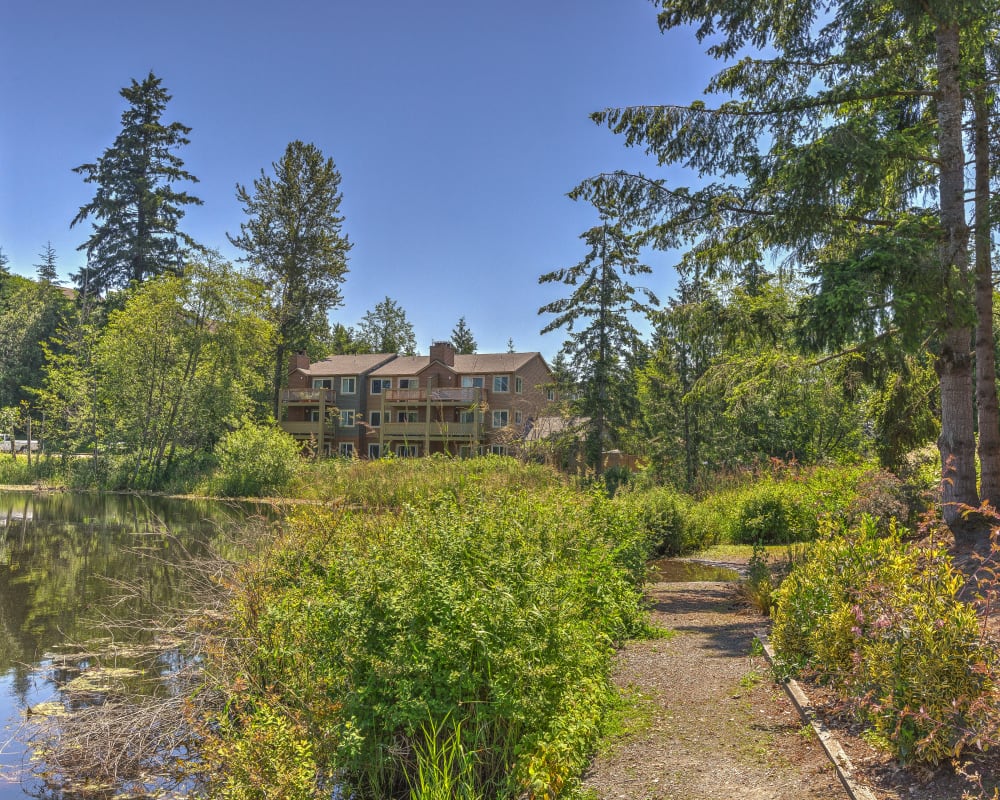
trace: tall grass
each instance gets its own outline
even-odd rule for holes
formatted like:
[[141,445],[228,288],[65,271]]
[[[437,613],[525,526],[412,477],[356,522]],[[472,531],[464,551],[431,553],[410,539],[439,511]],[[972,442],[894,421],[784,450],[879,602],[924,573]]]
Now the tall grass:
[[426,458],[410,459],[385,458],[372,461],[362,461],[355,459],[325,459],[302,462],[289,488],[290,496],[374,509],[397,509],[407,504],[425,502],[431,497],[446,493],[458,499],[468,496],[474,498],[482,493],[507,488],[520,488],[526,490],[542,490],[561,485],[566,481],[557,471],[541,465],[524,464],[512,458],[495,456],[461,459],[440,455]]

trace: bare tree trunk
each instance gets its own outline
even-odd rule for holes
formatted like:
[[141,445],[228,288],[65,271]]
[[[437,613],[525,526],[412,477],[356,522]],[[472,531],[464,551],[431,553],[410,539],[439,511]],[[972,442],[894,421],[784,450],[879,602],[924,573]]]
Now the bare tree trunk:
[[963,506],[978,506],[976,477],[970,322],[972,309],[968,308],[968,227],[965,221],[962,126],[963,102],[959,80],[960,53],[958,23],[942,21],[935,30],[938,88],[937,104],[940,171],[940,215],[941,223],[940,264],[944,286],[945,317],[936,368],[940,383],[941,401],[941,432],[938,443],[942,461],[942,497],[944,517],[959,543],[968,544],[975,540],[975,529],[963,514]]
[[[975,299],[977,318],[975,342],[976,370],[976,398],[978,413],[980,480],[980,498],[996,506],[1000,505],[1000,412],[997,395],[993,321],[993,295],[991,249],[989,121],[985,82],[975,88],[973,99],[974,120],[975,192],[975,258],[976,290]],[[981,80],[985,81],[985,75],[980,75]]]
[[272,385],[272,409],[275,421],[280,421],[280,402],[281,388],[287,367],[286,358],[286,350],[283,342],[277,346],[275,366]]

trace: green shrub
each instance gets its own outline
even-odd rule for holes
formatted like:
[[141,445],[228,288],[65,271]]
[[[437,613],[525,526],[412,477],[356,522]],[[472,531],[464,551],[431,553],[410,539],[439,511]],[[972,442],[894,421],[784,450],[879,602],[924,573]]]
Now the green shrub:
[[964,580],[941,550],[924,550],[902,543],[894,523],[883,537],[874,519],[866,516],[855,530],[844,531],[831,528],[813,548],[807,561],[792,572],[776,593],[775,622],[772,637],[777,652],[792,668],[813,670],[855,699],[877,736],[890,743],[897,757],[935,763],[957,757],[967,742],[986,721],[994,696],[995,654],[984,645],[975,608],[957,599]]
[[[211,795],[222,800],[309,800],[318,796],[317,769],[311,744],[303,727],[290,719],[285,712],[265,702],[257,702],[254,706],[219,718],[219,735],[204,737],[205,757],[215,763],[226,764],[226,769],[208,774],[208,784]],[[239,722],[239,734],[235,735],[237,718]]]
[[601,478],[603,480],[606,492],[609,497],[614,497],[619,490],[627,488],[634,482],[634,475],[631,470],[624,466],[613,466],[608,468],[602,473]]
[[670,556],[683,555],[708,546],[714,539],[706,529],[690,524],[690,500],[684,495],[670,487],[658,487],[650,489],[622,492],[615,496],[615,502],[629,509],[635,518],[634,524],[641,526],[645,533],[650,552],[657,555]]
[[33,455],[30,467],[26,457],[22,455],[15,459],[8,454],[0,454],[0,485],[28,485],[40,481],[50,482],[59,476],[59,462],[53,460],[46,456]]
[[730,540],[736,543],[749,544],[782,544],[814,538],[817,528],[817,516],[815,506],[809,502],[808,494],[799,488],[785,484],[761,484],[745,494],[740,500],[734,516]]
[[[601,494],[588,497],[558,485],[544,490],[496,489],[485,479],[477,492],[469,486],[408,503],[398,511],[302,509],[289,522],[288,537],[245,585],[235,639],[248,645],[249,685],[270,688],[290,718],[301,720],[311,733],[317,767],[324,776],[336,775],[357,798],[406,797],[419,782],[418,765],[432,772],[439,758],[474,753],[475,786],[470,788],[466,765],[454,776],[470,794],[492,797],[554,797],[574,782],[585,766],[604,710],[613,697],[610,676],[614,646],[643,627],[644,617],[633,571],[644,558],[644,538],[621,508]],[[434,751],[427,737],[428,725],[443,736],[434,738],[445,750]],[[421,486],[429,466],[415,466]],[[437,468],[448,475],[453,464],[441,461]],[[211,763],[205,767],[225,771],[230,765]]]
[[714,539],[737,544],[778,544],[813,540],[818,534],[821,519],[826,518],[856,522],[864,512],[876,517],[886,524],[891,517],[910,518],[909,496],[904,486],[887,473],[874,471],[864,465],[802,468],[785,465],[766,474],[755,473],[739,483],[730,477],[725,487],[703,497],[690,507],[686,524],[692,531],[692,539],[710,542]]
[[292,437],[276,427],[246,423],[240,428],[225,435],[215,449],[219,466],[212,487],[219,495],[238,497],[257,497],[275,493],[285,488],[291,480],[300,461],[298,445]]

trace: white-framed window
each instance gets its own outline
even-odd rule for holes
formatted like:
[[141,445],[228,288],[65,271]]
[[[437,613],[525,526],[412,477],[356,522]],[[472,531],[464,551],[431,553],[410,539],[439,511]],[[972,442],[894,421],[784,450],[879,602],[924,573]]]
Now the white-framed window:
[[484,376],[462,376],[461,383],[462,388],[484,388],[485,382]]
[[523,423],[523,412],[517,409],[514,413],[514,418],[515,424],[520,425]]
[[515,376],[515,393],[519,394],[523,392],[523,379],[519,376]]
[[495,445],[491,445],[490,450],[491,454],[496,455],[504,456],[508,454],[508,450],[507,446],[494,444]]
[[376,443],[368,443],[368,459],[376,459],[380,457],[380,445]]
[[392,388],[392,378],[375,378],[371,380],[370,387],[370,393],[374,395],[381,394],[385,390]]
[[381,423],[381,411],[370,411],[370,425],[372,428],[376,428],[380,427]]
[[509,375],[497,375],[493,377],[493,392],[500,393],[504,393],[509,392]]
[[505,409],[498,409],[492,411],[492,428],[501,428],[506,427],[509,423],[509,411]]
[[356,412],[352,409],[342,409],[340,412],[340,427],[354,427],[356,423],[355,418]]
[[317,389],[333,389],[333,378],[314,378],[312,381],[312,388]]
[[353,376],[349,377],[341,377],[341,394],[356,394],[357,388],[357,378]]
[[419,412],[414,410],[397,411],[397,423],[417,423],[419,420]]
[[353,443],[347,442],[339,442],[339,455],[343,457],[351,458],[354,454],[354,447]]
[[463,410],[459,412],[459,422],[463,424],[472,424],[478,421],[481,421],[482,417],[481,412],[470,410]]
[[413,444],[406,445],[397,445],[396,451],[397,457],[417,457],[417,445]]
[[400,389],[415,389],[419,388],[419,383],[418,379],[414,378],[399,378],[398,384]]
[[550,402],[554,402],[556,398],[556,394],[555,390],[550,388],[546,392],[546,399]]
[[320,422],[320,411],[317,409],[307,409],[305,413],[306,415],[306,421],[311,422]]

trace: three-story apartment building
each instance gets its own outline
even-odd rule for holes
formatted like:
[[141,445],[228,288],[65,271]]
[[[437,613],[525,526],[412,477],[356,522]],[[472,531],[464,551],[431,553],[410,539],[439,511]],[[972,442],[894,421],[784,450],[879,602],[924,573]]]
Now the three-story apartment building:
[[383,364],[395,358],[395,354],[338,355],[313,363],[303,354],[293,355],[288,378],[288,388],[282,392],[283,421],[281,427],[317,454],[350,456],[367,453],[367,429],[364,423],[370,402],[368,392],[368,375]]
[[[336,356],[311,365],[297,360],[290,374],[285,429],[301,440],[321,442],[319,452],[375,458],[390,452],[398,456],[415,456],[439,453],[467,456],[487,452],[504,453],[521,438],[532,421],[555,399],[552,373],[540,353],[456,354],[451,342],[435,342],[427,356],[399,356],[388,354],[364,356]],[[304,391],[335,391],[334,397],[300,394]],[[301,419],[317,420],[327,419],[321,432],[317,421],[311,429]]]

